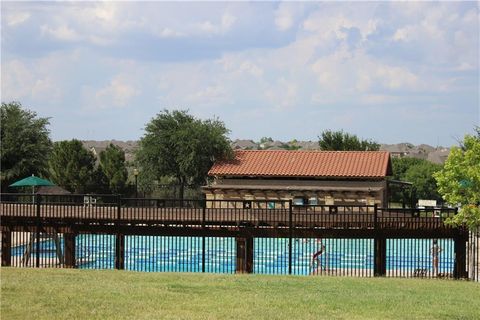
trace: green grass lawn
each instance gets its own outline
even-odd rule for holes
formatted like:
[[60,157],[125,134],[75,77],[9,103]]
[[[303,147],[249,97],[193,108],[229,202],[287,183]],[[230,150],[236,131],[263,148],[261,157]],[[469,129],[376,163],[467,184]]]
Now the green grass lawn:
[[217,319],[438,319],[480,319],[480,284],[462,281],[406,279],[281,276],[196,274],[180,273],[145,273],[121,271],[92,271],[86,270],[1,268],[1,319]]

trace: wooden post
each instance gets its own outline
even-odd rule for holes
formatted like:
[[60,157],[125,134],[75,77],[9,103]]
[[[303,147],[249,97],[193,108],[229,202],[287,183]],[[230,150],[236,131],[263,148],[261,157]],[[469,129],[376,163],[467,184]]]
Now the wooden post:
[[254,240],[253,242],[253,237],[247,237],[246,242],[246,272],[249,273],[253,273],[253,263],[254,253],[253,246]]
[[236,238],[236,273],[245,273],[246,271],[246,239],[244,238]]
[[116,243],[115,250],[116,248],[115,261],[115,268],[119,270],[123,270],[124,268],[124,263],[125,243],[125,236],[121,234],[117,234],[116,237]]
[[455,257],[454,270],[454,278],[458,279],[467,277],[467,256],[466,252],[467,246],[466,247],[467,239],[461,235],[454,238],[454,253]]
[[76,264],[75,251],[76,251],[75,240],[76,236],[72,233],[65,233],[64,236],[64,257],[65,267],[68,268],[76,268]]
[[376,236],[374,239],[374,276],[385,276],[386,274],[386,237]]
[[[288,203],[289,205],[289,238],[288,257],[288,274],[292,275],[292,257],[293,237],[293,217],[292,200],[290,199]],[[252,260],[253,262],[253,257]]]
[[236,273],[253,273],[253,237],[243,237],[241,238],[236,238]]
[[2,245],[1,251],[2,249],[1,258],[1,266],[11,266],[11,232],[9,231],[2,231],[1,234]]

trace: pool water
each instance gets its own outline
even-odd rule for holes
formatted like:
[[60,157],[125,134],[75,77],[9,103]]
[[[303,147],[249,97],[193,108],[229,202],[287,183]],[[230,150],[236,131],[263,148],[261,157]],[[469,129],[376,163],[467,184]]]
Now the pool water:
[[[203,244],[203,237],[129,236],[125,236],[125,270],[148,271],[202,272],[202,249],[205,247],[205,272],[218,273],[235,273],[236,253],[235,238],[206,237]],[[324,270],[359,270],[372,271],[374,266],[374,239],[322,239],[320,243],[317,239],[292,239],[292,274],[307,275],[317,268]],[[432,239],[387,239],[387,270],[413,271],[418,270],[432,271]],[[79,268],[106,269],[114,269],[115,245],[115,235],[77,235],[76,240],[76,259]],[[288,274],[289,250],[289,240],[284,238],[254,238],[254,272],[264,274]],[[454,258],[453,239],[439,239],[438,244],[441,249],[439,256],[439,273],[453,273]],[[45,241],[41,243],[42,257],[56,257],[54,241]],[[26,246],[12,247],[12,256],[22,256]],[[323,247],[323,253],[312,263],[313,255]],[[63,241],[61,237],[61,246],[63,249]]]

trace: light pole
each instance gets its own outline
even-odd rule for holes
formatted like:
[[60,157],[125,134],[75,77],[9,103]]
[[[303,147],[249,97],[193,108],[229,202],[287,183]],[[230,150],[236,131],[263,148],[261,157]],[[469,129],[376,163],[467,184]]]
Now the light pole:
[[139,172],[137,168],[134,168],[133,171],[133,173],[135,177],[135,198],[138,198],[138,176]]

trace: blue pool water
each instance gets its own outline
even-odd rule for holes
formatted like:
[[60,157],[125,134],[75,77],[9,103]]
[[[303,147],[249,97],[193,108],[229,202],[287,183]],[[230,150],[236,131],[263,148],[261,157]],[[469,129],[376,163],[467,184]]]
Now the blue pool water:
[[[200,237],[125,236],[125,269],[139,271],[202,272],[202,250],[205,245],[205,271],[215,273],[235,273],[236,249],[234,238],[205,238],[205,244]],[[309,275],[312,271],[312,257],[323,245],[325,249],[315,265],[320,268],[330,270],[334,269],[339,270],[353,269],[358,270],[372,270],[374,259],[373,251],[374,241],[370,239],[323,239],[321,245],[314,239],[293,239],[292,244],[292,274]],[[431,240],[409,239],[388,239],[387,244],[387,270],[432,270]],[[79,268],[114,269],[115,245],[115,236],[107,235],[79,235],[76,239],[76,257]],[[288,274],[289,240],[280,238],[254,238],[254,272],[265,274]],[[449,239],[439,239],[439,246],[443,249],[439,256],[439,273],[452,273],[454,261],[453,241]],[[53,241],[41,242],[43,257],[55,257],[55,247]],[[17,256],[23,255],[25,248],[20,246],[12,249],[12,255]]]

